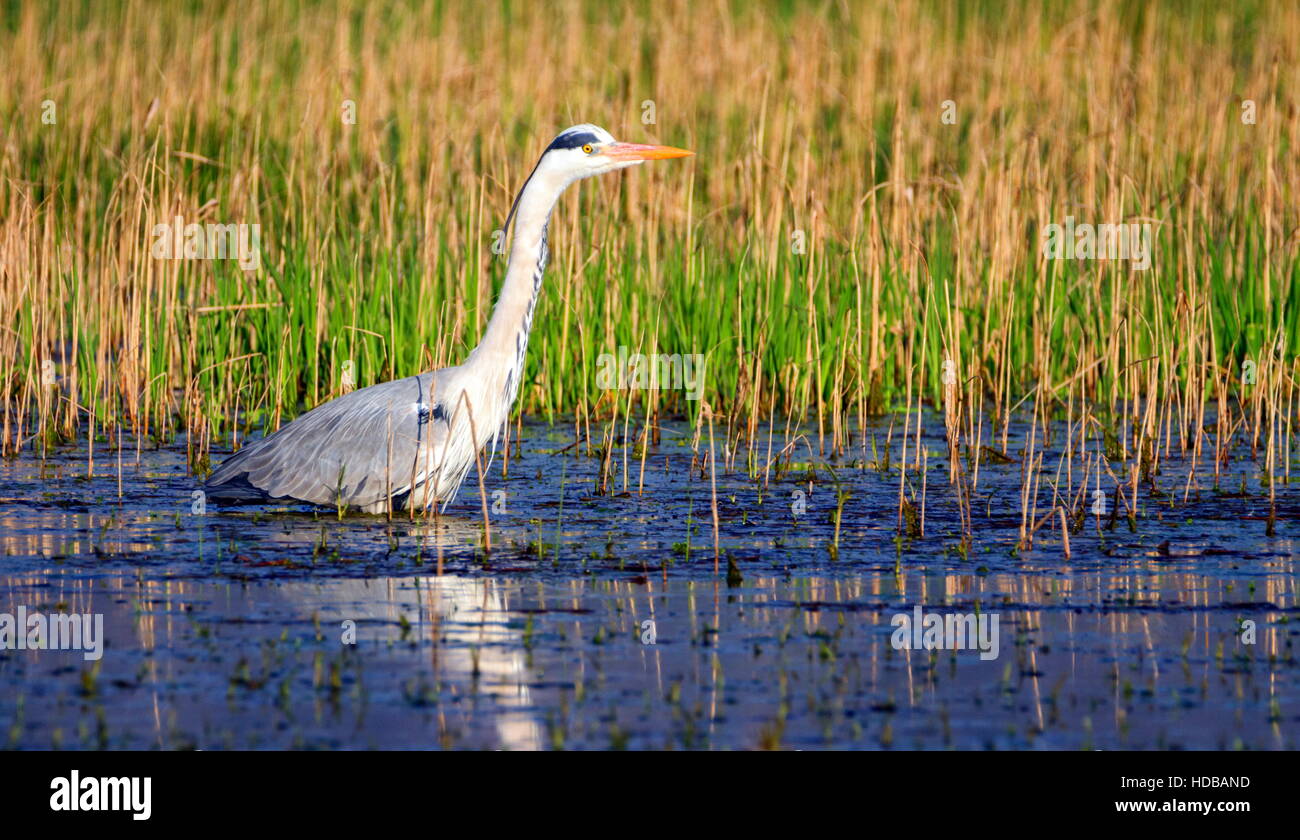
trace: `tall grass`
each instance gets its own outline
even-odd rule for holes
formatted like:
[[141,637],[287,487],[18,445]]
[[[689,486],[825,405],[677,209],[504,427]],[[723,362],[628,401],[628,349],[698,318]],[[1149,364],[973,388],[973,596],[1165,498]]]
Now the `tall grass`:
[[[491,246],[515,193],[550,136],[569,123],[595,121],[621,137],[693,147],[696,159],[588,182],[562,201],[551,226],[553,257],[534,330],[519,411],[551,418],[645,418],[698,410],[676,393],[610,394],[595,389],[596,357],[624,345],[647,352],[707,353],[705,398],[733,438],[768,421],[816,424],[823,448],[846,449],[863,416],[924,401],[945,406],[949,428],[1005,451],[1011,409],[1031,405],[1097,420],[1129,452],[1176,416],[1183,446],[1198,446],[1207,402],[1267,438],[1290,435],[1290,392],[1297,342],[1300,8],[1289,2],[1123,4],[1112,0],[960,3],[522,2],[250,2],[236,3],[4,4],[0,22],[0,445],[7,454],[86,436],[165,440],[186,431],[199,470],[209,445],[270,429],[345,388],[345,362],[357,387],[461,360],[481,335],[505,266]],[[1093,223],[1151,220],[1157,227],[1152,269],[1137,273],[1122,263],[1045,261],[1039,248],[1043,226],[1070,216]],[[187,222],[260,224],[262,269],[245,273],[234,261],[152,259],[153,226],[179,215]],[[1246,360],[1258,368],[1257,385],[1240,376]],[[1255,123],[1243,123],[1243,100],[1254,102]]]

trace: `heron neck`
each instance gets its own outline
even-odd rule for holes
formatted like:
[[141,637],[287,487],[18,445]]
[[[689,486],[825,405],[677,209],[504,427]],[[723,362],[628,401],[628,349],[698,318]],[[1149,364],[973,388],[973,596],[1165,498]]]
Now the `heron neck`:
[[520,195],[515,209],[514,230],[505,277],[501,291],[482,339],[465,364],[476,368],[481,380],[489,387],[504,395],[504,405],[499,406],[500,418],[490,418],[495,422],[503,422],[514,400],[522,374],[528,339],[548,254],[546,233],[550,215],[567,182],[559,182],[545,173],[536,170]]

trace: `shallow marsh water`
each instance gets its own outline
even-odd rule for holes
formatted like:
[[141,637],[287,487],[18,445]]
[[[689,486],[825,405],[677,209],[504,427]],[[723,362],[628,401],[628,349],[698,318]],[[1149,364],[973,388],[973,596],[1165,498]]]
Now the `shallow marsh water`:
[[[806,454],[764,492],[746,474],[718,466],[719,542],[727,554],[715,575],[709,474],[691,466],[688,428],[670,427],[646,459],[643,493],[637,452],[627,449],[629,492],[623,493],[623,446],[616,447],[610,494],[597,494],[599,460],[571,448],[571,428],[530,425],[504,479],[499,458],[485,479],[494,551],[483,553],[482,502],[473,475],[446,514],[428,524],[299,508],[209,508],[195,515],[183,445],[123,456],[120,488],[116,453],[99,446],[90,479],[84,447],[0,463],[0,613],[103,613],[105,649],[97,663],[77,651],[0,650],[0,743],[18,748],[125,748],[756,748],[1295,748],[1300,711],[1294,485],[1279,485],[1277,536],[1265,536],[1267,507],[1253,460],[1234,460],[1215,493],[1206,474],[1185,501],[1188,463],[1172,458],[1157,477],[1158,497],[1143,489],[1135,530],[1088,518],[1065,558],[1055,525],[1040,530],[1033,547],[1018,551],[1020,463],[983,463],[973,501],[974,546],[963,552],[956,499],[948,485],[941,420],[928,417],[925,537],[897,538],[898,470],[875,470],[869,446],[832,463],[844,501],[837,553],[832,553],[837,486],[823,469],[810,484]],[[976,650],[898,650],[892,619],[922,611],[998,616],[998,657],[984,660]],[[1052,504],[1046,480],[1039,489],[1040,513]],[[1254,644],[1244,642],[1242,621],[1255,621]],[[888,419],[873,430],[883,447]]]

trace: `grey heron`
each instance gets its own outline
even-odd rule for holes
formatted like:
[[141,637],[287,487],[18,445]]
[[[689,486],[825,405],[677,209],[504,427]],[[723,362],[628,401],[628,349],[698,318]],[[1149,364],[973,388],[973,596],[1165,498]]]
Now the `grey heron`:
[[654,160],[688,156],[694,153],[672,147],[619,142],[602,128],[587,123],[563,130],[546,148],[513,203],[505,228],[515,225],[502,289],[481,341],[462,364],[359,389],[319,405],[268,436],[247,445],[225,460],[204,484],[208,497],[220,503],[291,500],[376,513],[450,502],[488,440],[494,447],[517,395],[531,326],[547,259],[547,227],[552,210],[565,189],[576,181]]

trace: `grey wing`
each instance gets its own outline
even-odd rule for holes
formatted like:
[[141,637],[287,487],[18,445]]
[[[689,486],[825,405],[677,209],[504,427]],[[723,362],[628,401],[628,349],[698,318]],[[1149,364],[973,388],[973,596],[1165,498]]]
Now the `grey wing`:
[[413,487],[420,486],[435,466],[427,454],[439,448],[448,431],[444,410],[434,397],[435,375],[428,373],[360,389],[318,406],[267,437],[248,445],[222,463],[205,484],[213,499],[292,498],[323,505],[340,504],[374,510],[386,509],[390,498],[403,500]]

